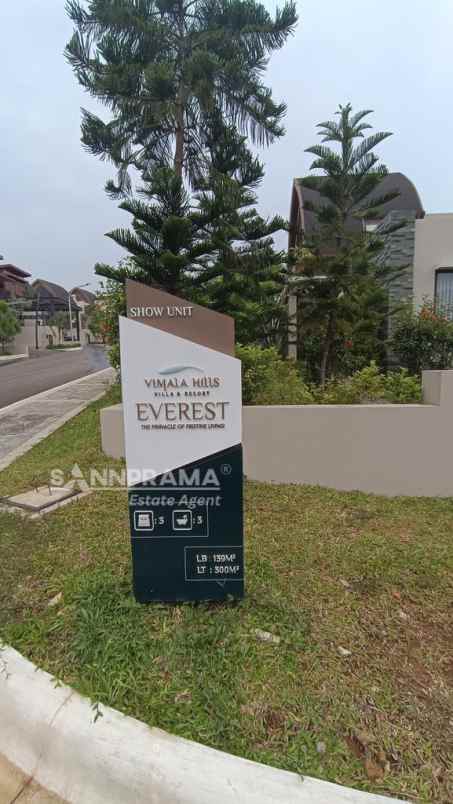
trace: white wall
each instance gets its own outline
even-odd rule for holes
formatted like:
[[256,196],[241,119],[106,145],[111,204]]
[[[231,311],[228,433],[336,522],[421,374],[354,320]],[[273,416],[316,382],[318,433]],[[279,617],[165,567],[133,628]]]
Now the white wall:
[[[14,354],[23,354],[27,352],[27,348],[33,349],[36,348],[36,342],[35,321],[32,319],[26,319],[21,330],[15,338],[12,344],[8,347],[8,351]],[[38,326],[38,343],[40,349],[45,349],[49,343],[47,335],[52,335],[54,346],[60,342],[58,329],[56,327]]]
[[438,268],[453,268],[453,212],[443,214],[427,214],[424,219],[416,220],[415,239],[414,284],[414,303],[417,308],[422,304],[424,297],[428,297],[433,301],[435,289],[435,273]]
[[[317,405],[295,406],[249,406],[243,408],[244,472],[250,479],[269,482],[319,485],[340,490],[357,490],[391,496],[453,496],[453,430],[451,426],[453,411],[453,371],[423,371],[423,404],[405,405]],[[117,458],[124,457],[124,435],[122,405],[117,405],[101,410],[101,430],[102,448],[107,455]]]

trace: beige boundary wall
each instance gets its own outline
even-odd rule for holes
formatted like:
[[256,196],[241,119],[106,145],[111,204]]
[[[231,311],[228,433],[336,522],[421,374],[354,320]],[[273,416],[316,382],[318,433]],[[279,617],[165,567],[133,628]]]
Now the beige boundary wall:
[[[244,470],[249,479],[280,483],[314,484],[341,490],[358,490],[386,495],[433,496],[453,496],[453,370],[445,371],[427,371],[423,373],[423,405],[345,405],[267,406],[245,407],[243,413]],[[118,405],[101,410],[102,447],[105,453],[112,457],[124,457],[124,445],[122,407]]]

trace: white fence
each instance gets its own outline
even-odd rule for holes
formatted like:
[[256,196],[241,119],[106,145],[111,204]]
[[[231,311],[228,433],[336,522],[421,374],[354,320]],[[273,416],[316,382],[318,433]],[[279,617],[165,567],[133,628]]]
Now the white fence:
[[[278,483],[314,484],[341,490],[359,490],[387,495],[426,496],[453,496],[453,370],[447,371],[427,371],[423,373],[423,404],[405,405],[325,405],[244,407],[243,415],[244,472],[250,479]],[[102,444],[105,453],[113,457],[124,457],[122,407],[118,405],[101,411]]]

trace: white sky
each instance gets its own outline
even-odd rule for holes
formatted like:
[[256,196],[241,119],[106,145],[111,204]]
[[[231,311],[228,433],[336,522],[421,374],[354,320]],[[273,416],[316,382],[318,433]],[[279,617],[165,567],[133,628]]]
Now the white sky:
[[[311,160],[303,149],[317,141],[315,123],[332,116],[339,103],[352,102],[354,109],[374,108],[371,121],[377,129],[394,131],[394,135],[378,150],[389,169],[403,172],[415,183],[427,212],[453,212],[453,61],[450,50],[453,37],[453,0],[341,0],[306,0],[298,3],[300,18],[297,32],[282,51],[273,56],[267,75],[276,99],[287,102],[286,136],[263,153],[267,171],[260,194],[261,213],[288,215],[292,177],[306,174]],[[94,262],[115,262],[125,253],[103,234],[130,221],[103,192],[105,179],[113,174],[111,168],[83,151],[80,142],[80,106],[92,106],[77,84],[62,54],[72,29],[64,13],[64,0],[31,0],[15,4],[0,0],[0,27],[2,46],[2,67],[0,75],[0,127],[1,137],[0,252],[5,260],[66,287],[90,281],[95,288],[97,281],[93,274]],[[277,3],[267,0],[266,5],[273,9]]]

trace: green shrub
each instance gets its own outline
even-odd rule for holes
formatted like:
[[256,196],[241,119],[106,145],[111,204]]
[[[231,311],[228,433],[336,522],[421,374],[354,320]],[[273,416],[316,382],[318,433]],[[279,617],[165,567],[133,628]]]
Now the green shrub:
[[237,346],[236,355],[242,362],[242,396],[244,405],[293,405],[316,404],[360,404],[370,402],[411,403],[420,402],[422,394],[420,377],[410,375],[406,368],[386,374],[381,373],[376,363],[372,362],[368,366],[344,379],[330,380],[323,389],[318,386],[308,386],[303,382],[296,364],[291,361],[283,359],[275,348],[262,348],[258,346]]
[[317,388],[315,393],[316,401],[320,404],[349,404],[360,403],[366,401],[372,401],[382,398],[384,394],[384,378],[375,362],[371,362],[370,365],[344,379],[336,380],[332,379],[327,382],[324,388]]
[[411,307],[407,307],[397,318],[393,330],[390,346],[402,365],[412,374],[420,374],[423,369],[447,369],[453,365],[453,322],[440,312],[436,310],[432,302],[425,301],[420,310],[414,311]]
[[368,366],[347,378],[339,380],[330,380],[323,389],[319,388],[312,389],[315,400],[318,404],[359,404],[369,402],[384,401],[394,403],[406,403],[417,402],[421,400],[421,383],[419,378],[408,373],[407,368],[392,372],[386,375],[380,372],[376,363],[372,361]]
[[97,328],[97,332],[109,348],[108,352],[109,363],[118,371],[120,367],[119,326],[119,315],[126,315],[126,306],[125,289],[123,285],[113,280],[108,280],[104,283],[101,283],[101,292],[99,296]]
[[264,348],[257,346],[237,346],[236,355],[242,362],[242,396],[244,405],[284,405],[309,404],[314,401],[311,391],[304,383],[301,378],[296,365],[291,361],[283,359],[274,347]]
[[388,401],[394,403],[413,403],[422,401],[422,389],[420,377],[409,374],[408,369],[401,369],[398,371],[391,371],[385,378],[385,391],[384,398]]

